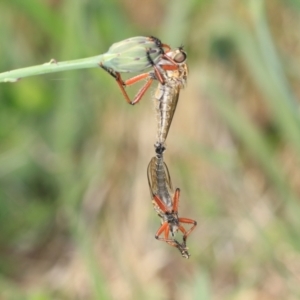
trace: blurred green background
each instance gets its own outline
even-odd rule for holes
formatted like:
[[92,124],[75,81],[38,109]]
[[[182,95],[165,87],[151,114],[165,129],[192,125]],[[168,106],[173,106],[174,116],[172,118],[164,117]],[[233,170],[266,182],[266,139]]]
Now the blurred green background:
[[[300,2],[296,0],[146,0],[103,1],[99,0],[12,0],[0,2],[0,72],[43,63],[55,58],[59,61],[77,59],[104,53],[112,43],[137,35],[154,35],[173,47],[184,45],[187,52],[190,72],[186,89],[182,92],[167,144],[165,158],[175,187],[181,187],[180,215],[198,220],[198,226],[188,240],[191,256],[190,260],[183,259],[177,250],[153,238],[160,222],[152,207],[146,176],[146,168],[154,152],[156,129],[155,117],[151,95],[155,90],[155,85],[138,106],[131,107],[124,100],[114,80],[101,69],[78,70],[26,78],[16,84],[0,84],[0,299],[48,300],[53,299],[200,299],[268,300],[300,298],[300,123],[299,115],[300,43]],[[129,90],[133,96],[137,89],[132,86]]]

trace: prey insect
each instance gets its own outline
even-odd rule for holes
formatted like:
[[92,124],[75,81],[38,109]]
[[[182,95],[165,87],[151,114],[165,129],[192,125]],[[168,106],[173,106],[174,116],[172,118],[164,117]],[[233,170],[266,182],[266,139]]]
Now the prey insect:
[[[156,233],[155,238],[161,241],[163,241],[176,248],[181,252],[182,257],[189,258],[190,255],[186,246],[186,241],[188,237],[197,225],[197,221],[186,218],[180,218],[178,215],[178,210],[180,193],[180,189],[177,187],[174,194],[171,179],[167,165],[163,162],[163,153],[165,149],[160,145],[156,145],[156,156],[152,158],[148,166],[147,172],[150,191],[154,208],[161,219],[161,225]],[[181,244],[175,239],[175,235],[178,230],[182,232],[183,236],[183,240]],[[187,231],[182,224],[188,224],[192,225]]]

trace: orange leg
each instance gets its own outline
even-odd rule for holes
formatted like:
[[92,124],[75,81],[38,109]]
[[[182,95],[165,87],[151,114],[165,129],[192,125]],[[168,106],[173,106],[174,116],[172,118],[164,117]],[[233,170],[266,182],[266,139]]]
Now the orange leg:
[[145,84],[139,91],[136,95],[131,103],[133,105],[137,104],[142,98],[151,85],[153,81],[154,80],[150,78]]
[[[190,256],[189,252],[188,251],[188,247],[187,249],[186,244],[184,241],[181,245],[177,240],[173,239],[169,239],[168,237],[169,233],[169,224],[166,222],[162,224],[162,225],[157,232],[155,236],[155,238],[161,241],[163,241],[170,245],[171,246],[176,247],[180,252],[182,256],[183,257],[188,259]],[[159,238],[159,236],[163,233],[165,233],[165,238]],[[183,229],[184,231],[184,228]]]
[[[187,231],[185,230],[183,226],[180,225],[178,228],[183,234],[183,240],[185,244],[187,238],[194,229],[196,227],[197,223],[196,221],[191,219],[185,218],[180,218],[178,219],[179,223],[192,224],[194,225]],[[179,200],[180,194],[180,190],[181,189],[177,188],[174,195],[173,202],[173,209],[174,213],[176,213],[178,212]]]
[[[168,238],[169,234],[169,226],[168,222],[164,222],[158,230],[155,235],[155,238],[158,240],[166,242],[171,245],[172,245],[173,242],[174,244],[174,240]],[[164,238],[160,237],[161,233],[162,235],[164,232],[165,237]]]
[[179,223],[192,224],[194,225],[187,231],[183,228],[184,227],[180,225],[178,228],[183,234],[183,241],[185,245],[187,238],[195,228],[197,226],[197,222],[194,220],[186,218],[179,218]]
[[[130,101],[129,103],[133,105],[137,104],[142,98],[151,85],[154,79],[152,78],[151,73],[145,73],[138,75],[129,79],[124,82],[122,81],[118,82],[121,89],[125,98],[129,100]],[[134,84],[146,78],[146,82],[138,92],[135,96],[133,100],[131,102],[124,88],[124,86],[126,86]],[[123,83],[123,85],[121,88],[121,83]]]
[[180,196],[180,189],[178,188],[176,188],[175,193],[173,199],[173,211],[176,213],[178,213],[179,200]]
[[169,71],[177,70],[178,69],[178,65],[162,65],[161,68],[166,71],[171,70]]
[[154,195],[153,198],[153,200],[156,204],[162,211],[162,212],[166,213],[167,212],[167,208],[163,201],[156,195]]
[[[170,230],[170,224],[168,222],[164,222],[157,231],[155,235],[155,238],[160,241],[165,242],[174,247],[177,247],[177,243],[179,243],[173,239],[171,239],[169,238]],[[164,232],[165,237],[160,237]]]
[[119,78],[115,79],[119,81],[124,85],[122,86],[127,86],[132,85],[144,79],[152,78],[150,77],[152,76],[148,73],[143,73],[128,79],[125,81],[122,80],[120,74],[118,73],[119,74]]
[[[133,77],[129,79],[124,82],[121,77],[120,73],[113,70],[105,67],[100,62],[100,67],[101,67],[106,71],[113,77],[114,77],[125,99],[129,104],[133,105],[139,102],[151,85],[154,79],[152,78],[151,73],[144,73]],[[144,79],[148,80],[146,82],[139,91],[136,95],[132,101],[130,99],[125,89],[126,85],[132,85]]]

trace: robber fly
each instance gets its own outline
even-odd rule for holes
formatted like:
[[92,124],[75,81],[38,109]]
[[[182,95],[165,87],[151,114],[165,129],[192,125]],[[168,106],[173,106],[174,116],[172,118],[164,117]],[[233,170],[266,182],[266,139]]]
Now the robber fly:
[[[157,131],[157,142],[163,145],[167,137],[178,102],[180,91],[186,84],[188,73],[188,68],[186,62],[187,56],[182,47],[181,47],[173,51],[170,51],[164,54],[157,64],[152,62],[154,70],[149,72],[138,75],[124,82],[119,80],[121,78],[115,77],[127,102],[133,105],[139,102],[154,81],[155,80],[159,81],[157,89],[154,95],[158,126]],[[146,83],[141,88],[132,101],[130,99],[124,87],[135,83],[143,79],[146,79]],[[150,54],[148,53],[149,60],[151,60]]]
[[188,72],[188,68],[186,62],[186,54],[182,48],[178,48],[178,49],[172,52],[168,52],[172,55],[173,60],[177,62],[177,69],[166,70],[167,65],[161,66],[164,67],[165,72],[163,73],[164,83],[159,82],[157,89],[154,96],[157,118],[157,142],[162,145],[164,144],[167,137],[178,102],[180,90],[185,87],[187,79]]
[[[170,245],[176,247],[181,253],[182,257],[189,258],[190,255],[186,246],[186,242],[187,238],[197,225],[197,222],[191,219],[178,217],[178,209],[180,193],[180,189],[177,187],[174,194],[172,184],[167,165],[163,162],[163,153],[165,148],[160,145],[156,145],[156,156],[151,159],[147,169],[148,181],[153,205],[155,210],[161,219],[161,225],[154,237],[160,241],[164,241]],[[179,229],[183,234],[183,242],[179,243],[175,238],[175,234]],[[192,227],[188,230],[185,229],[182,224],[192,224]],[[160,237],[163,233],[165,237]],[[172,237],[169,237],[170,233]]]

